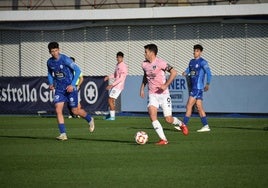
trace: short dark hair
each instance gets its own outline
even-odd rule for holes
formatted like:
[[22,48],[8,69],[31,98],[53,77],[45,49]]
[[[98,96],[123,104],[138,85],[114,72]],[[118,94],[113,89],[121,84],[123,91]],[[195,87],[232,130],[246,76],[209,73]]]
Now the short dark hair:
[[48,48],[50,52],[51,50],[52,49],[59,48],[59,44],[56,42],[51,42],[48,44]]
[[202,52],[203,51],[203,47],[199,44],[194,45],[194,49],[193,47],[194,50],[198,49]]
[[144,46],[144,49],[148,49],[150,51],[154,52],[156,56],[158,52],[158,50],[157,45],[153,44],[148,44]]
[[74,62],[75,62],[75,58],[74,57],[70,57],[70,59]]
[[116,55],[116,57],[121,56],[119,57],[124,57],[124,55],[120,50]]

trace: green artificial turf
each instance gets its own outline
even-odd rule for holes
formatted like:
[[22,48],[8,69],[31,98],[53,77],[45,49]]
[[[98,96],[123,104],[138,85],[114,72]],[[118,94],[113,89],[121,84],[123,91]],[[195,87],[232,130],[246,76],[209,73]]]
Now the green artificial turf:
[[[155,146],[158,138],[150,123],[148,117],[117,117],[116,121],[105,121],[99,116],[95,117],[96,128],[94,133],[89,133],[86,121],[82,119],[66,119],[66,126],[68,137],[68,141],[58,141],[54,138],[59,135],[55,118],[34,117],[0,116],[0,187],[25,187],[29,188],[56,187],[78,188],[82,187],[111,188],[170,188],[183,188],[192,187],[217,188],[222,187],[227,188],[240,187],[247,188],[268,187],[268,119],[262,118],[253,119],[247,118],[242,119],[236,118],[209,118],[211,132],[201,133],[195,131],[201,127],[200,119],[192,118],[189,125],[189,135],[185,136],[159,118],[164,128],[169,144],[165,146]],[[134,134],[140,130],[146,131],[149,136],[149,142],[145,145],[137,145],[134,141]]]

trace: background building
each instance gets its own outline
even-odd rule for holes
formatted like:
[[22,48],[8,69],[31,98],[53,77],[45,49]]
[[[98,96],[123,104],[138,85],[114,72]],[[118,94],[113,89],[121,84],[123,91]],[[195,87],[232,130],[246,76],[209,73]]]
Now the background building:
[[267,0],[63,0],[65,1],[59,0],[0,0],[0,10],[52,10],[83,9],[105,9],[124,8],[128,8],[163,7],[167,7],[188,6],[212,5],[245,4],[252,4],[267,3]]

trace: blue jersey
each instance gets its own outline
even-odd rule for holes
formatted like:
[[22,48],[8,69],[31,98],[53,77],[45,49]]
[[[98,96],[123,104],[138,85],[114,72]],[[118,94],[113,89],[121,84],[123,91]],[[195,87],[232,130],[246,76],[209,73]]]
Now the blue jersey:
[[65,91],[68,85],[76,86],[76,83],[78,79],[81,72],[80,68],[67,56],[63,54],[60,54],[59,59],[54,59],[53,57],[49,58],[47,62],[48,72],[48,77],[49,85],[54,85],[57,91],[58,90]]
[[201,57],[197,59],[192,59],[189,63],[189,65],[185,72],[186,72],[186,74],[190,76],[192,89],[201,89],[203,90],[205,86],[204,85],[204,80],[206,75],[206,84],[210,84],[211,78],[212,77],[210,69],[207,61]]

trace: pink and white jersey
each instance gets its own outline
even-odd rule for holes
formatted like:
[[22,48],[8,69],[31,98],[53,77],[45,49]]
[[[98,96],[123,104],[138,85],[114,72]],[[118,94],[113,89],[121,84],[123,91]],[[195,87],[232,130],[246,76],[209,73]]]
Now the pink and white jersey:
[[165,71],[168,67],[168,63],[163,60],[159,58],[156,58],[154,62],[151,63],[147,61],[144,61],[142,64],[142,68],[144,71],[146,75],[148,82],[149,95],[150,94],[169,94],[169,90],[167,87],[167,89],[163,91],[164,90],[159,89],[161,85],[163,85],[166,81]]
[[115,89],[116,88],[122,90],[124,89],[125,81],[128,74],[128,68],[126,64],[124,63],[126,62],[120,62],[122,63],[117,63],[114,74],[109,75],[110,80],[111,79],[115,79],[112,85],[113,85]]

